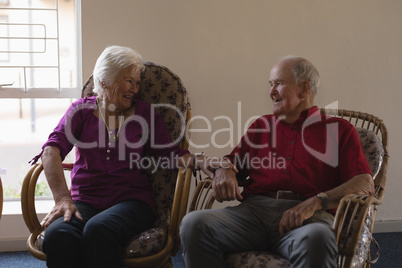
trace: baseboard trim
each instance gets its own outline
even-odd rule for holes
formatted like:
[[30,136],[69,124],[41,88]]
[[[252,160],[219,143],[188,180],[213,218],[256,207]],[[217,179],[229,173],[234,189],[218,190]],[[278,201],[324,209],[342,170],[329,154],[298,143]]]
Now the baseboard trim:
[[19,251],[27,251],[27,239],[25,238],[17,238],[13,239],[1,239],[0,246],[0,252]]
[[374,225],[374,233],[394,232],[402,232],[402,220],[394,220],[392,221],[376,221]]

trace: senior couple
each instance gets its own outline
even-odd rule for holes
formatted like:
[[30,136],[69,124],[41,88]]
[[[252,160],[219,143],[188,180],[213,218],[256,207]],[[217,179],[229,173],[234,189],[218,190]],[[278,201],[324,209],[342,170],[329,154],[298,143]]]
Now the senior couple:
[[[196,211],[186,215],[181,223],[180,232],[185,267],[227,267],[225,255],[232,252],[254,250],[268,250],[278,253],[290,261],[293,267],[336,267],[337,247],[332,226],[334,212],[341,198],[348,194],[373,194],[374,187],[370,170],[364,156],[354,127],[344,120],[321,115],[314,102],[319,83],[319,74],[310,61],[299,57],[285,57],[272,67],[269,77],[269,98],[273,105],[273,114],[260,117],[249,128],[239,143],[230,154],[223,157],[224,161],[214,162],[204,155],[196,157],[188,151],[171,144],[168,129],[158,115],[152,112],[149,104],[134,98],[139,89],[140,72],[145,68],[141,57],[136,51],[126,47],[112,46],[105,49],[97,60],[93,73],[97,97],[86,97],[73,103],[50,135],[41,152],[35,159],[41,158],[46,176],[55,201],[55,206],[41,224],[47,229],[42,249],[47,255],[47,267],[122,267],[123,249],[132,237],[151,227],[154,221],[155,203],[150,181],[142,170],[130,168],[129,161],[119,159],[119,146],[114,146],[118,140],[121,127],[134,115],[142,117],[147,123],[153,122],[156,144],[170,144],[162,148],[152,148],[146,138],[143,145],[125,149],[140,155],[149,154],[157,158],[173,154],[179,159],[173,166],[178,167],[199,168],[213,179],[213,194],[218,202],[240,200],[240,205],[219,209]],[[67,188],[61,162],[74,146],[66,134],[69,130],[77,140],[103,142],[107,148],[76,148],[76,161],[72,170],[71,191]],[[269,168],[252,164],[253,159],[261,159],[272,154],[285,160],[283,165]],[[138,123],[125,126],[127,139],[137,141],[140,135]],[[236,176],[249,177],[247,184],[240,193]],[[311,150],[328,155],[337,161],[330,162],[314,154]],[[329,153],[325,151],[327,142],[335,143]],[[108,135],[96,137],[100,129],[107,131]],[[278,191],[292,191],[284,197],[277,195]],[[336,131],[329,131],[328,125],[337,124]],[[78,112],[79,107],[88,107]]]

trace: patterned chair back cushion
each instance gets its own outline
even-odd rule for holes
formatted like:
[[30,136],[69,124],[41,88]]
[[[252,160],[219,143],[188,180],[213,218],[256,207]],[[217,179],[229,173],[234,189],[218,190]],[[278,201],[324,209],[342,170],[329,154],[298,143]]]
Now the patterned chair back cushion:
[[383,160],[384,153],[384,149],[380,139],[373,131],[362,128],[356,128],[357,134],[358,134],[362,150],[365,156],[371,171],[374,179],[378,173]]

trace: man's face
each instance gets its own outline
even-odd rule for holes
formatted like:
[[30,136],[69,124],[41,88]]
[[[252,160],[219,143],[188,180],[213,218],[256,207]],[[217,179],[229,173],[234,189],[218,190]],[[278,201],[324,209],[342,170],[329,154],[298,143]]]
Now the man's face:
[[293,65],[290,63],[285,61],[281,61],[273,67],[271,71],[269,80],[270,88],[270,97],[273,103],[273,113],[278,116],[282,120],[289,123],[292,123],[298,119],[303,108],[304,99],[302,95],[302,88],[297,85],[292,72],[291,69]]

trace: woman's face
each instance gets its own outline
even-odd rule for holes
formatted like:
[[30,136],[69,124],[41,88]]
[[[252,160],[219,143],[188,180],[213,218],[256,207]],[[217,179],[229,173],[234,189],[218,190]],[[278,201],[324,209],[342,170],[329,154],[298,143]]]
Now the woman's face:
[[[126,110],[131,107],[134,96],[139,90],[140,77],[140,73],[135,66],[132,66],[122,70],[117,76],[114,82],[111,86],[106,88],[107,91],[106,100],[109,106],[109,110],[115,108],[115,111],[118,112]],[[111,107],[109,105],[113,104],[115,107]]]

